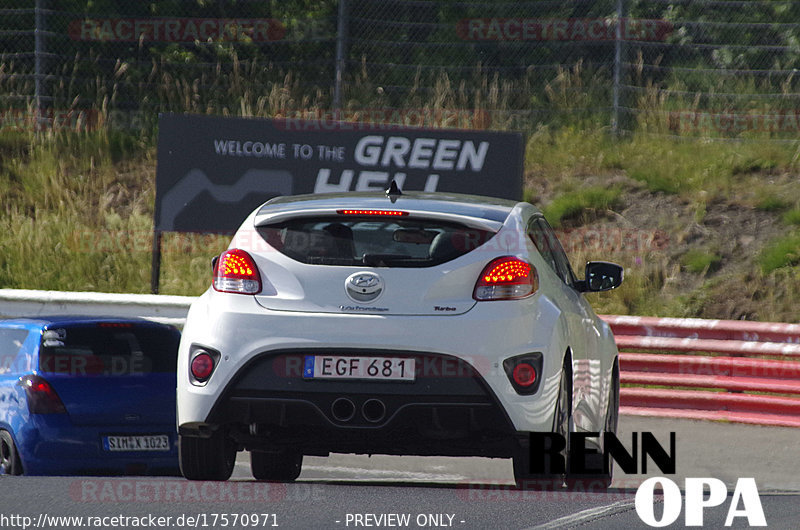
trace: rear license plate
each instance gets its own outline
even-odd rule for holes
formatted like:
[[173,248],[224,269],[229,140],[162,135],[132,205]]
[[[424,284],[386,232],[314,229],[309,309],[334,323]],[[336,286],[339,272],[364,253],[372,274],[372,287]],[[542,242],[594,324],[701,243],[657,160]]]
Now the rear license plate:
[[397,381],[414,381],[415,359],[411,358],[387,357],[318,356],[305,356],[303,375],[304,379],[347,379]]
[[105,436],[103,439],[104,450],[113,452],[124,451],[169,451],[169,435],[130,435],[128,436]]

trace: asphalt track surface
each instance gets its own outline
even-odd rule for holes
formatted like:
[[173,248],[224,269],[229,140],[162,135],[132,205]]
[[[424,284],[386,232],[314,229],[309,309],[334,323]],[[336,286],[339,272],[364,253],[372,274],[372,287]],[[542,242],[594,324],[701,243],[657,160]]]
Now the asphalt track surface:
[[[251,479],[248,456],[240,452],[233,479],[225,483],[198,483],[176,478],[128,477],[0,477],[0,528],[157,528],[454,528],[458,529],[555,528],[648,528],[637,515],[634,504],[637,487],[648,477],[663,475],[650,461],[647,474],[627,475],[618,473],[608,492],[519,490],[513,486],[511,461],[502,459],[333,455],[328,458],[306,457],[301,478],[293,484],[258,483]],[[800,528],[800,430],[667,419],[622,417],[620,438],[630,450],[630,432],[652,431],[660,443],[668,448],[670,431],[676,432],[676,474],[668,477],[682,488],[686,477],[713,477],[727,483],[730,497],[721,506],[704,510],[704,525],[708,528],[723,528],[734,486],[740,477],[755,477],[768,528]],[[733,528],[748,528],[746,517],[735,518]],[[658,519],[664,506],[656,497],[654,512]],[[684,510],[672,527],[684,527]],[[83,519],[56,519],[71,516]]]

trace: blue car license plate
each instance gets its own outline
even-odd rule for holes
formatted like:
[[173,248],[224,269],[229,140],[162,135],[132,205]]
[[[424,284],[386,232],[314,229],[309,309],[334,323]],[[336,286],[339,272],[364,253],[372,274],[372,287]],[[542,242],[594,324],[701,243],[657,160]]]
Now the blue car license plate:
[[169,451],[169,435],[115,435],[113,436],[107,436],[103,437],[103,445],[105,450],[110,452],[129,451]]

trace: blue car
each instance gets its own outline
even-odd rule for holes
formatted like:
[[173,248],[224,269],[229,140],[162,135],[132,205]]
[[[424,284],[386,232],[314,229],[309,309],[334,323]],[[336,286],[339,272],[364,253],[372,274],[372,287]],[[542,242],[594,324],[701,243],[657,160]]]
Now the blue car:
[[176,390],[176,359],[181,333],[173,327],[140,319],[111,319],[91,317],[59,316],[0,320],[0,474],[53,475],[82,474],[178,474],[175,394]]

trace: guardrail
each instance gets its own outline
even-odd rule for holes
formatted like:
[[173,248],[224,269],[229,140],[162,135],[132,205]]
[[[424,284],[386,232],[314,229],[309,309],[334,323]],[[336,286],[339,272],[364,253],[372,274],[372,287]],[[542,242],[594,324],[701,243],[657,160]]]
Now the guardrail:
[[620,350],[621,388],[621,414],[712,420],[775,426],[800,427],[800,378],[800,325],[737,321],[616,316],[603,316],[614,332]]
[[[800,427],[800,370],[800,324],[620,316],[602,316],[612,326],[620,351],[622,414],[725,421],[779,426]],[[181,326],[194,297],[177,296],[18,290],[0,290],[0,316],[33,316],[67,314],[83,314],[93,316],[141,317]]]
[[71,292],[32,290],[0,289],[0,316],[13,317],[76,314],[92,316],[140,317],[180,326],[185,320],[190,305],[195,297],[140,294],[125,294],[86,292]]

